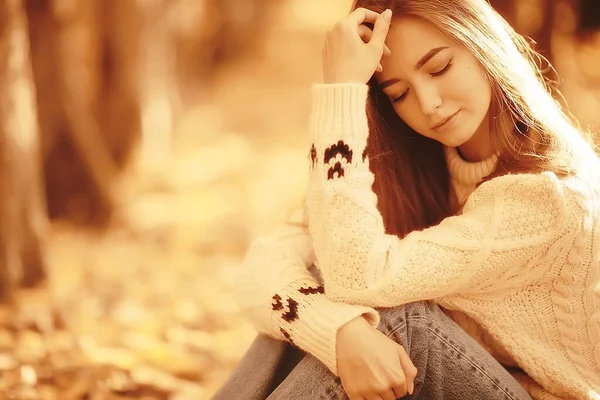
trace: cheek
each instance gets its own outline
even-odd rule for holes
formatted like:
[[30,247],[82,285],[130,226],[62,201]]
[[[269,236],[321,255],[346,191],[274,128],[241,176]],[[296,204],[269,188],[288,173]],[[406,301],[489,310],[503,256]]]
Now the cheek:
[[396,112],[401,119],[410,127],[417,132],[420,133],[428,131],[428,117],[424,115],[421,111],[420,107],[417,102],[412,99],[407,101],[400,107],[395,107]]
[[478,66],[468,66],[461,74],[451,81],[452,86],[452,91],[456,99],[460,99],[464,106],[468,106],[477,109],[488,103],[491,98],[491,86],[482,69]]

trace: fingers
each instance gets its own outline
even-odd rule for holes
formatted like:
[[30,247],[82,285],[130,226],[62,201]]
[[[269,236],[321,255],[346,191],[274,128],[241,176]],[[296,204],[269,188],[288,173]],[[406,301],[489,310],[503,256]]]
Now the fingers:
[[395,398],[400,398],[404,397],[407,393],[411,393],[408,389],[407,385],[407,381],[405,377],[403,376],[397,378],[394,385],[391,389],[391,390],[394,394]]
[[396,387],[392,389],[392,390],[394,394],[394,399],[400,399],[404,397],[409,392],[404,389],[399,387]]
[[[358,28],[358,33],[363,42],[368,43],[371,39],[373,32],[371,29],[364,25],[359,25]],[[383,52],[384,56],[390,56],[391,52],[387,45],[384,44]],[[378,72],[382,72],[383,70],[381,63],[379,63],[376,71]]]
[[[347,392],[350,400],[395,400],[402,397],[406,395],[407,391],[405,390],[401,393],[400,391],[396,392],[391,386],[391,384],[383,384],[379,383],[381,384],[371,386],[367,389],[359,390],[351,394]],[[404,381],[404,377],[399,380],[395,379],[394,382]],[[400,375],[402,375],[402,371],[400,371]],[[387,386],[386,390],[384,388]]]
[[[373,32],[370,28],[364,25],[359,25],[358,30],[359,35],[363,41],[363,42],[368,43],[370,42]],[[384,44],[383,53],[386,56],[390,56],[391,52],[387,45]]]
[[412,394],[414,390],[414,381],[416,377],[417,373],[417,369],[409,357],[404,348],[404,347],[400,346],[399,351],[399,356],[406,382],[405,386],[408,393]]
[[380,14],[371,10],[363,8],[358,8],[351,13],[350,13],[347,19],[354,22],[358,25],[360,25],[366,22],[369,23],[376,23],[377,20]]
[[391,10],[388,9],[382,13],[375,23],[372,36],[369,44],[376,46],[379,48],[383,48],[385,40],[389,30],[392,13]]
[[383,393],[380,393],[379,395],[382,400],[396,400],[397,398],[395,394],[392,389],[390,389]]

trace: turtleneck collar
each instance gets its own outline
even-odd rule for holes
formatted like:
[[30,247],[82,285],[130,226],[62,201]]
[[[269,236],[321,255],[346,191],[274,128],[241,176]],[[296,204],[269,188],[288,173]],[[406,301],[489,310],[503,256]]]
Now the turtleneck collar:
[[495,154],[488,158],[478,162],[470,162],[463,160],[456,147],[449,147],[445,146],[444,148],[445,156],[450,175],[452,180],[463,185],[476,185],[486,176],[492,173],[498,161],[498,155]]

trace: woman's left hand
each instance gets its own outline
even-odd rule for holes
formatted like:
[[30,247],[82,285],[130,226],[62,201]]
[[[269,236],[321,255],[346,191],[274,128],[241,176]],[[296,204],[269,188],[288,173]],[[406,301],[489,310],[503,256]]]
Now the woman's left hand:
[[[384,54],[389,55],[390,53],[384,42],[388,33],[391,19],[391,10],[387,10],[381,14],[362,8],[358,8],[336,24],[327,34],[323,52],[323,71],[325,83],[361,83],[366,84],[370,79],[376,70],[380,70],[380,60]],[[365,36],[365,23],[374,23],[374,28],[370,39]]]
[[350,400],[393,400],[404,397],[407,393],[413,394],[414,389],[414,382],[417,374],[417,370],[403,347],[372,326],[361,316],[349,322],[339,329],[336,338],[336,357],[339,376],[345,391]]

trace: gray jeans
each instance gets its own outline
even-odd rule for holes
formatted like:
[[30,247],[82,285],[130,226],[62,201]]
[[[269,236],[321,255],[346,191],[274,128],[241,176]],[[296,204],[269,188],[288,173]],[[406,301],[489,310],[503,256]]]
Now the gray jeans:
[[[455,323],[434,302],[417,302],[406,305],[378,310],[381,316],[379,330],[404,347],[418,370],[413,396],[406,395],[403,399],[445,399],[458,400],[531,399],[529,395],[501,364]],[[213,400],[279,400],[312,399],[334,400],[348,399],[343,389],[340,379],[331,373],[319,360],[287,344],[264,335],[259,335],[227,382],[218,391]]]

